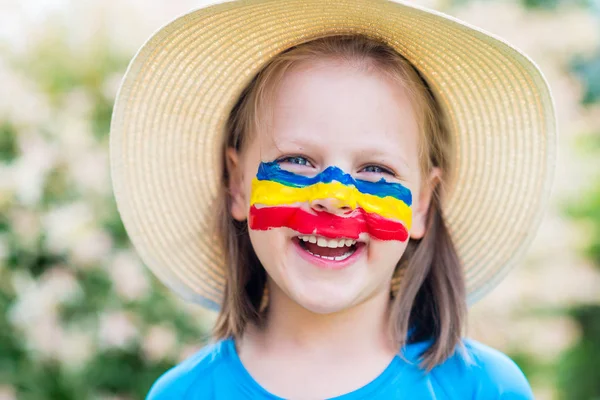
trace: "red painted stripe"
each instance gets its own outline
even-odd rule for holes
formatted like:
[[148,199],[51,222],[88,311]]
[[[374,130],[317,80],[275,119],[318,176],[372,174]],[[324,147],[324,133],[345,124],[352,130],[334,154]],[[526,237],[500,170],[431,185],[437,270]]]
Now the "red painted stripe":
[[263,207],[259,208],[252,206],[250,210],[249,225],[251,229],[262,230],[273,228],[287,227],[305,235],[314,234],[332,238],[344,237],[358,239],[360,233],[368,233],[371,237],[381,240],[391,240],[406,241],[409,236],[405,226],[400,222],[387,219],[377,214],[367,213],[359,208],[352,216],[344,217],[326,212],[319,212],[311,213],[297,207]]

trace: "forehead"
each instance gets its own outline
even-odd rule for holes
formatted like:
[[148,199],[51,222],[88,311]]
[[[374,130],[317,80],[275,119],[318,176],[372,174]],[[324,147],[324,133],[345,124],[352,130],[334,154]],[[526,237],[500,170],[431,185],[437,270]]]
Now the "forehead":
[[267,145],[306,144],[321,145],[334,148],[361,149],[373,148],[382,153],[393,153],[403,149],[409,152],[416,149],[418,137],[418,124],[415,108],[408,93],[401,84],[375,68],[369,68],[346,61],[333,59],[314,62],[304,62],[287,71],[272,96],[270,129],[263,130],[263,141]]

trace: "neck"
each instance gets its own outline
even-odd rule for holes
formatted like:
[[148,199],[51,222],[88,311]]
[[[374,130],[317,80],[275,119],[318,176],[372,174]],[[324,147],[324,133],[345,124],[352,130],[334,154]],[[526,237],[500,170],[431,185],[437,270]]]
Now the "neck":
[[314,313],[298,304],[279,289],[273,282],[269,282],[269,306],[264,327],[260,329],[252,327],[248,330],[247,339],[255,342],[267,353],[283,351],[287,354],[294,353],[310,356],[314,355],[343,358],[348,355],[355,357],[362,354],[394,354],[397,350],[389,334],[389,292],[384,290],[359,304],[339,312],[324,314]]

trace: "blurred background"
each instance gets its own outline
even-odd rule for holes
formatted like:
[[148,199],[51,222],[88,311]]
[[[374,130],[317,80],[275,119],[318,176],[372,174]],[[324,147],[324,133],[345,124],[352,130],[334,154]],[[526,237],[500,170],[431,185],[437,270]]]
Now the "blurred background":
[[[113,100],[129,60],[141,44],[159,27],[182,13],[208,2],[201,0],[175,0],[156,2],[140,0],[0,0],[0,400],[19,399],[142,399],[156,377],[203,345],[215,315],[175,299],[146,271],[128,241],[112,198],[108,159],[108,133]],[[538,399],[600,400],[600,0],[420,0],[420,4],[442,11],[501,36],[528,54],[543,69],[555,96],[560,129],[558,166],[551,207],[524,262],[488,296],[471,308],[469,335],[509,354],[527,374]]]

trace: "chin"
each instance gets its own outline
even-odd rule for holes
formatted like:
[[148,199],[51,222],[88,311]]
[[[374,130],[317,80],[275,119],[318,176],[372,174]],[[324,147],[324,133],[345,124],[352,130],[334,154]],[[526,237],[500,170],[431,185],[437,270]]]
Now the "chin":
[[335,288],[335,290],[328,290],[321,288],[314,288],[314,290],[306,290],[301,293],[292,294],[291,298],[299,305],[307,310],[317,314],[329,314],[343,311],[352,307],[357,304],[357,297],[355,294],[346,292],[347,293],[341,292],[339,288]]
[[332,314],[340,312],[345,310],[351,308],[352,304],[345,303],[329,304],[317,304],[312,302],[310,303],[301,303],[300,305],[309,311],[315,314],[321,314],[323,315],[328,314]]

